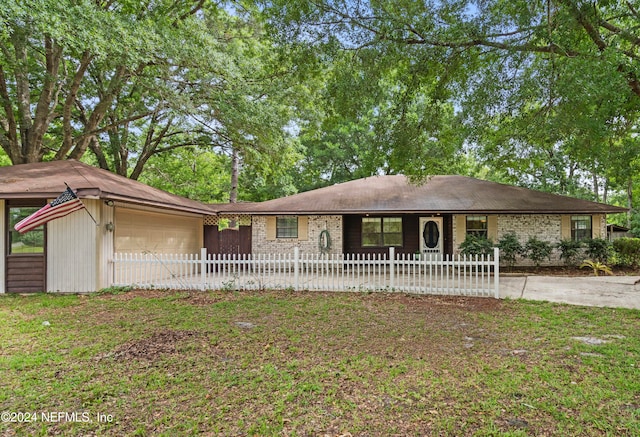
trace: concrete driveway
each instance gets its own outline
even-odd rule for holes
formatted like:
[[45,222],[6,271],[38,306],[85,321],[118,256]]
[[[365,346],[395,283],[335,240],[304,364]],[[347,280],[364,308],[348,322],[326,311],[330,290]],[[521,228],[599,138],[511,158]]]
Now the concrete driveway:
[[500,275],[500,297],[504,298],[538,300],[578,305],[603,307],[640,309],[640,276],[591,276],[569,277],[547,276],[518,276]]

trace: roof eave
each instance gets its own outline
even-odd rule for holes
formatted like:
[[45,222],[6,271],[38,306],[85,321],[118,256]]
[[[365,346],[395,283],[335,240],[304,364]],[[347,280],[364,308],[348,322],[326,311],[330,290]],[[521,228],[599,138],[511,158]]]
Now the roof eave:
[[200,215],[214,215],[215,213],[206,208],[201,209],[196,207],[182,206],[177,206],[174,204],[152,201],[145,199],[134,198],[134,197],[118,195],[113,193],[103,193],[98,197],[103,200],[110,200],[134,204],[136,205],[154,207],[163,209],[167,209],[175,211],[192,213]]
[[228,215],[248,214],[255,215],[357,215],[376,214],[380,215],[397,214],[479,214],[514,215],[523,214],[527,215],[542,214],[564,215],[569,214],[607,214],[626,213],[627,209],[615,207],[601,210],[589,209],[563,210],[474,210],[470,209],[466,210],[364,210],[360,209],[354,210],[335,210],[329,211],[307,210],[257,210],[216,210],[215,214]]

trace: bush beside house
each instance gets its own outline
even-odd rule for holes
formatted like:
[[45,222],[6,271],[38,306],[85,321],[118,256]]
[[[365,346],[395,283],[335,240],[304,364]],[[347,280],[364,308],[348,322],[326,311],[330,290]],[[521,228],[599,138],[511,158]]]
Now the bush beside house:
[[500,251],[500,259],[502,264],[510,268],[514,266],[519,259],[531,261],[536,267],[540,267],[544,260],[551,260],[554,256],[563,262],[565,266],[576,267],[587,259],[602,265],[606,264],[637,269],[640,265],[640,238],[619,238],[612,243],[604,239],[596,238],[580,241],[564,240],[555,245],[532,236],[524,245],[517,238],[514,233],[505,234],[495,245],[490,239],[469,234],[460,246],[461,252],[466,255],[485,255],[492,252],[493,247],[498,247]]

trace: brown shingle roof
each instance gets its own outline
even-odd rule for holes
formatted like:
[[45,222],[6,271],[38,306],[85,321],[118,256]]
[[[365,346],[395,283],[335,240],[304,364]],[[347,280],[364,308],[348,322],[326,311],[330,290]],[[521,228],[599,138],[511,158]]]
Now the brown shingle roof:
[[219,212],[266,214],[327,214],[442,213],[554,213],[589,214],[627,212],[624,208],[492,182],[461,176],[432,176],[424,184],[412,184],[404,175],[377,176],[356,180],[268,201],[257,203],[211,206]]
[[211,210],[202,203],[169,193],[144,184],[74,160],[16,165],[0,168],[0,198],[55,198],[66,189],[65,182],[76,192],[79,198],[98,198],[106,200],[123,201],[143,205],[201,214],[211,214]]

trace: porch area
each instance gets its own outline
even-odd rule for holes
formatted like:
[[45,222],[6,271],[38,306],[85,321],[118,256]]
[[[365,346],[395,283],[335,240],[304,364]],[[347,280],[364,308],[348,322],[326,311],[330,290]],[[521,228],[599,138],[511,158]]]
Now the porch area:
[[293,252],[264,255],[207,255],[207,250],[202,248],[200,254],[176,255],[145,253],[134,254],[116,253],[111,261],[112,287],[129,286],[139,288],[170,289],[221,290],[253,290],[276,289],[331,291],[396,292],[427,294],[500,297],[499,251],[495,249],[493,255],[477,257],[454,255],[425,254],[419,255],[396,254],[394,248],[390,248],[388,254],[352,254],[326,255],[302,253],[297,247]]

